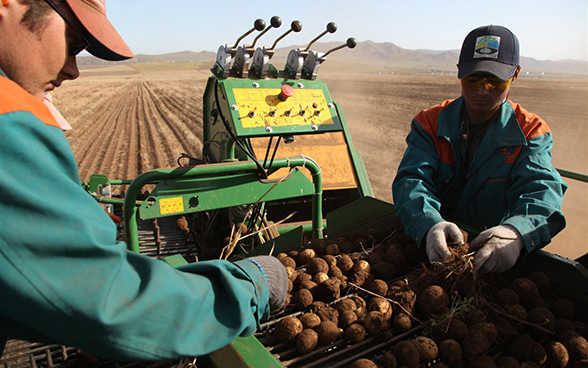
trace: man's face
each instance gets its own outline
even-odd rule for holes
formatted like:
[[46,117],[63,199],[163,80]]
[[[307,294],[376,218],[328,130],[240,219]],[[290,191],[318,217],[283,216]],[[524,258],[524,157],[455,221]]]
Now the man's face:
[[[74,79],[79,76],[75,56],[69,55],[68,50],[80,42],[77,35],[53,9],[49,10],[44,20],[44,27],[34,32],[21,22],[22,17],[29,7],[15,0],[10,2],[3,10],[3,32],[5,36],[3,47],[8,47],[8,50],[1,50],[4,56],[0,56],[0,65],[7,76],[37,98],[43,100],[45,92],[60,86],[64,80]],[[67,5],[62,5],[60,9],[64,15],[73,24],[83,28]]]
[[[475,89],[466,86],[462,80],[462,93],[469,118],[476,120],[471,122],[478,123],[490,119],[500,107],[503,100],[507,98],[512,84],[510,84],[504,88],[499,87],[492,89],[487,87],[487,82],[480,85],[479,88]],[[477,73],[472,75],[463,78],[463,79],[470,78],[473,80],[484,78],[492,78],[495,82],[497,78],[494,75],[485,73]],[[519,68],[511,80],[514,81],[518,76]]]

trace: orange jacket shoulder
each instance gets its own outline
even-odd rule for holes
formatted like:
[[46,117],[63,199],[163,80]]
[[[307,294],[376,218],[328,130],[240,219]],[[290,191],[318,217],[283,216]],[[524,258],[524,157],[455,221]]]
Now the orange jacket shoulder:
[[30,112],[47,125],[60,128],[55,119],[45,105],[17,84],[7,78],[0,76],[0,114],[3,114],[22,111]]
[[516,114],[517,120],[527,140],[529,140],[536,137],[548,133],[552,133],[549,127],[545,121],[537,115],[526,110],[519,104],[508,100]]

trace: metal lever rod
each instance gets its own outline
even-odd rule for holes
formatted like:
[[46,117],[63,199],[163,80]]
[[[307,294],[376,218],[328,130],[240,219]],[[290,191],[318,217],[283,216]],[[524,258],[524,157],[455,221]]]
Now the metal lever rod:
[[259,38],[269,31],[269,29],[274,28],[278,28],[281,26],[282,22],[281,18],[278,16],[273,16],[270,21],[270,25],[263,30],[254,40],[253,45],[252,43],[251,48],[254,48]]
[[272,46],[268,49],[270,50],[274,50],[277,45],[277,43],[288,35],[292,32],[300,32],[302,29],[302,24],[299,20],[294,20],[291,24],[291,29],[286,32],[282,35],[276,39]]
[[347,47],[351,48],[351,49],[356,47],[357,43],[356,39],[352,37],[347,39],[346,43],[329,50],[324,54],[323,54],[321,58],[323,59],[327,56],[333,52],[341,49]]
[[306,52],[309,51],[310,48],[312,44],[322,37],[328,32],[328,33],[332,33],[336,32],[337,28],[337,27],[336,23],[332,22],[331,22],[327,24],[326,30],[312,40],[308,45],[304,51]]
[[238,38],[234,45],[233,44],[233,48],[237,47],[240,41],[251,33],[256,30],[261,31],[265,28],[266,24],[264,20],[260,18],[261,19],[257,19],[254,23],[254,27]]

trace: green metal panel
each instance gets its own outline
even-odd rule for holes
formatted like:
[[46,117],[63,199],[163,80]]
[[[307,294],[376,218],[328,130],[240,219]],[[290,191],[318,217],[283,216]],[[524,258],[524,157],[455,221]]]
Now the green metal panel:
[[355,230],[364,230],[373,227],[381,226],[386,228],[390,228],[392,223],[399,222],[396,216],[394,208],[392,204],[370,197],[364,197],[331,212],[327,216],[327,223],[329,236],[332,237]]
[[181,255],[179,254],[175,254],[177,255],[169,256],[164,258],[163,261],[173,268],[176,268],[180,266],[187,265],[188,263],[185,258]]
[[358,185],[361,192],[361,197],[365,196],[374,197],[373,192],[363,160],[359,151],[355,150],[352,140],[343,112],[339,110],[339,105],[335,102],[334,104],[340,117],[342,127],[346,142],[348,146],[350,155],[358,182]]
[[248,337],[239,337],[230,344],[214,352],[202,357],[199,357],[197,362],[199,368],[208,368],[212,367],[225,368],[244,368],[249,367],[262,368],[281,368],[283,367],[253,335]]
[[271,255],[275,256],[281,252],[287,252],[294,250],[301,249],[303,245],[303,238],[304,230],[303,226],[299,226],[287,232],[272,240],[257,246],[249,254],[245,254],[242,250],[235,249],[234,257],[229,260],[236,261],[245,257],[249,257],[261,255]]
[[[151,193],[141,206],[139,212],[139,217],[143,220],[185,213],[190,213],[250,204],[254,203],[262,197],[264,202],[308,195],[312,195],[314,191],[313,184],[296,167],[289,178],[281,182],[272,189],[276,181],[260,181],[256,172],[240,173],[228,176],[219,176],[165,181],[160,183]],[[175,202],[173,207],[165,205],[166,200]]]

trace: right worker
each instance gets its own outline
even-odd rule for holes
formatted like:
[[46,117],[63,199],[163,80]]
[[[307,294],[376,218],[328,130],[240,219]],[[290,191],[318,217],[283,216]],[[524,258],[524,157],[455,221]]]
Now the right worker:
[[501,26],[489,25],[474,29],[465,38],[459,55],[458,75],[462,88],[462,96],[418,113],[414,119],[407,140],[407,147],[392,187],[395,208],[408,234],[421,246],[425,246],[430,262],[450,257],[449,244],[463,243],[464,239],[456,223],[465,224],[483,231],[469,244],[475,250],[474,267],[481,273],[506,271],[515,264],[519,256],[529,253],[544,246],[565,227],[565,218],[560,208],[567,186],[551,163],[552,133],[544,120],[508,99],[509,92],[520,72],[518,39],[510,30]]

